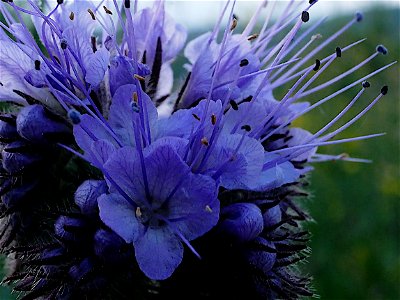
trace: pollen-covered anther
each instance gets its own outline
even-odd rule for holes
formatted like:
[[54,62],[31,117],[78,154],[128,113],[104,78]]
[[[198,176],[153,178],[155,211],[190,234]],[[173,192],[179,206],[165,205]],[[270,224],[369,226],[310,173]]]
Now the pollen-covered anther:
[[321,63],[319,59],[316,59],[314,68],[313,69],[314,71],[318,71],[320,67]]
[[110,10],[105,6],[103,6],[103,8],[107,14],[112,15],[113,14],[111,10]]
[[343,153],[339,155],[339,159],[345,159],[350,157],[351,156],[347,153]]
[[74,12],[71,11],[69,17],[70,20],[73,21],[75,16]]
[[197,120],[200,121],[201,120],[199,116],[193,113],[192,112],[192,116]]
[[310,17],[308,12],[307,11],[303,11],[301,15],[301,18],[302,22],[306,23],[307,22],[309,21]]
[[96,20],[96,17],[94,12],[90,9],[87,10],[93,20]]
[[246,59],[242,59],[240,62],[240,67],[243,67],[248,65],[249,63],[250,62]]
[[138,97],[137,92],[134,92],[132,95],[132,99],[134,103],[138,103]]
[[388,52],[387,48],[382,45],[378,45],[376,48],[376,51],[384,55],[386,55]]
[[238,21],[236,17],[233,17],[232,22],[230,29],[230,31],[232,31],[237,27]]
[[367,81],[363,81],[362,83],[362,87],[365,88],[369,88],[371,86],[369,82]]
[[323,37],[322,35],[318,33],[318,34],[313,35],[311,36],[311,40],[315,40],[320,39]]
[[238,105],[234,100],[230,100],[230,104],[232,108],[232,109],[237,111],[238,109]]
[[251,126],[249,125],[245,125],[241,126],[241,129],[246,131],[249,132],[251,131]]
[[336,47],[335,52],[336,50],[336,57],[341,57],[342,55],[342,51],[340,47]]
[[209,146],[209,142],[207,138],[205,137],[204,136],[201,140],[201,143],[207,147]]
[[212,213],[213,212],[212,208],[208,205],[206,205],[205,210],[207,212]]
[[212,114],[211,117],[211,121],[212,125],[215,125],[217,120],[217,118],[215,114]]
[[41,62],[39,60],[35,60],[34,65],[35,63],[35,70],[40,70],[40,68]]
[[142,216],[143,215],[140,207],[137,207],[135,213],[135,214],[137,218],[141,218]]
[[381,89],[381,93],[382,95],[386,95],[388,91],[388,86],[383,86]]
[[256,40],[254,39],[258,38],[259,34],[257,33],[258,34],[253,34],[247,37],[247,40],[249,41]]
[[135,78],[140,81],[145,81],[145,78],[137,74],[134,74],[134,78]]

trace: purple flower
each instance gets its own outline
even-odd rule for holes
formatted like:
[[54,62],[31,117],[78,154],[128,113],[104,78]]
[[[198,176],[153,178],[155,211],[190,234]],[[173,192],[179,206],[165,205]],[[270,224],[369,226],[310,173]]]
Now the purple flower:
[[116,151],[109,159],[104,167],[107,178],[113,183],[110,184],[111,194],[104,194],[99,199],[100,216],[104,223],[112,229],[126,241],[134,245],[137,262],[142,271],[149,277],[153,279],[165,279],[169,277],[181,262],[183,255],[183,248],[182,243],[186,243],[206,233],[217,223],[219,214],[219,204],[216,194],[216,184],[206,176],[193,174],[176,152],[171,145],[160,143],[152,146],[150,150],[145,149],[142,154],[132,147],[124,147]]

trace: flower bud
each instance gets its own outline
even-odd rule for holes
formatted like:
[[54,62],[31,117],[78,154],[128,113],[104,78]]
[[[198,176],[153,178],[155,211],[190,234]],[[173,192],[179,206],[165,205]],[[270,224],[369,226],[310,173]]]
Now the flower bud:
[[47,137],[51,135],[62,134],[68,133],[70,131],[66,125],[59,122],[50,116],[41,105],[31,105],[23,108],[20,112],[17,117],[17,130],[20,135],[24,138],[32,142],[37,143],[48,143],[49,141]]
[[259,208],[255,204],[247,203],[237,203],[231,205],[227,207],[222,210],[221,219],[223,220],[219,226],[219,229],[229,236],[235,240],[239,242],[245,242],[250,241],[254,239],[262,232],[263,228],[263,217]]

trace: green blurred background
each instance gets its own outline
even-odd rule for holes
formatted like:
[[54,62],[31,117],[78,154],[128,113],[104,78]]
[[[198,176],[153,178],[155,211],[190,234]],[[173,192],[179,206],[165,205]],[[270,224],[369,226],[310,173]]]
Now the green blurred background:
[[[315,221],[307,225],[314,236],[311,243],[312,253],[308,263],[302,267],[313,275],[316,292],[324,299],[400,299],[400,128],[399,119],[400,112],[399,63],[386,71],[371,79],[371,86],[351,111],[348,119],[362,108],[379,93],[380,88],[384,85],[389,85],[389,93],[364,117],[337,138],[342,138],[373,133],[386,132],[385,136],[369,140],[322,148],[318,152],[331,154],[350,153],[353,157],[368,158],[374,161],[370,164],[343,162],[331,162],[315,164],[315,170],[310,177],[311,183],[309,190],[312,196],[306,205]],[[330,67],[325,74],[327,79],[342,72],[372,54],[377,44],[382,43],[390,50],[386,57],[379,56],[354,75],[328,89],[322,93],[310,96],[307,101],[313,102],[370,72],[390,62],[400,59],[400,18],[398,9],[384,10],[376,8],[365,13],[365,20],[353,27],[326,50],[325,54],[330,54],[336,46],[344,46],[363,37],[369,38],[359,46],[343,54],[340,62]],[[354,88],[339,97],[333,102],[314,111],[295,124],[314,132],[323,126],[347,104],[359,90]],[[326,38],[349,20],[352,16],[341,16],[327,22],[319,31]],[[14,299],[6,287],[1,287],[0,292],[0,300]],[[276,97],[279,98],[283,91],[278,91]]]

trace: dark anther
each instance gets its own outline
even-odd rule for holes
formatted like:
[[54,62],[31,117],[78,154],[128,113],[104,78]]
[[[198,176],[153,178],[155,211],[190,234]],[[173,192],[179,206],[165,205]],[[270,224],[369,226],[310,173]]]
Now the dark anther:
[[318,71],[318,70],[320,67],[321,63],[319,59],[316,59],[315,63],[315,67],[313,69],[314,71]]
[[342,56],[342,52],[340,47],[336,47],[335,52],[336,50],[336,55],[337,57],[341,57]]
[[235,14],[233,14],[232,18],[238,20],[239,20],[238,16]]
[[217,118],[215,114],[212,114],[211,119],[211,120],[212,125],[215,125],[217,120]]
[[230,100],[230,104],[232,108],[232,109],[237,110],[238,110],[238,106],[236,102],[234,100]]
[[200,121],[200,117],[197,115],[193,113],[192,112],[192,116],[197,120]]
[[206,137],[204,137],[201,139],[201,143],[207,147],[208,145],[209,147],[209,143]]
[[66,41],[67,40],[62,40],[60,46],[61,44],[61,49],[65,50],[66,49],[68,45]]
[[238,21],[235,17],[234,19],[233,17],[231,27],[230,26],[230,31],[232,31],[236,28]]
[[362,83],[362,87],[365,88],[366,88],[370,87],[370,83],[367,81],[363,81]]
[[125,8],[129,9],[130,7],[130,0],[125,0],[124,3]]
[[301,20],[305,23],[309,21],[309,13],[307,11],[303,11],[301,16]]
[[361,12],[357,12],[356,15],[356,20],[357,22],[361,22],[363,19],[363,14]]
[[90,9],[87,10],[89,14],[90,14],[92,19],[95,20],[96,20],[96,18],[94,12]]
[[113,14],[111,10],[110,10],[105,6],[103,6],[103,8],[107,14],[112,15]]
[[376,48],[376,51],[384,55],[386,55],[388,52],[387,48],[382,45],[378,45]]
[[248,65],[249,63],[250,62],[246,59],[242,59],[240,62],[240,67],[243,67]]
[[309,0],[309,4],[313,5],[314,4],[318,1],[316,0]]
[[251,131],[251,127],[248,125],[244,125],[240,128],[248,132]]
[[35,68],[36,70],[40,70],[40,68],[41,62],[39,60],[35,60],[34,64],[35,62]]
[[80,123],[81,121],[81,116],[79,112],[74,109],[72,109],[68,112],[68,116],[70,120],[71,120],[74,125],[76,125]]
[[97,45],[96,38],[95,36],[91,36],[91,44],[93,52],[96,52],[97,50]]
[[57,0],[57,2],[59,5],[63,4],[64,1],[62,0]]
[[386,95],[388,91],[388,86],[383,86],[381,90],[381,94],[384,95]]
[[72,12],[70,13],[69,18],[71,21],[74,20],[74,12],[70,11]]

